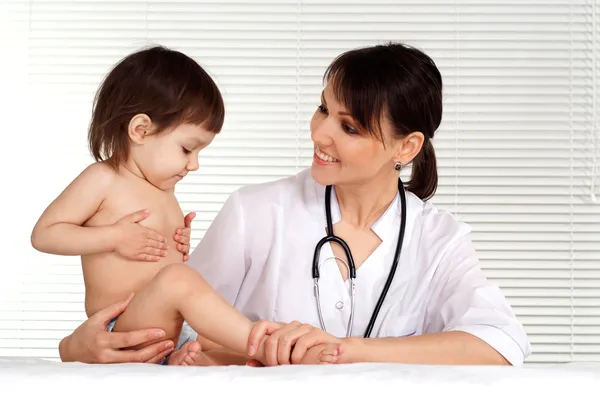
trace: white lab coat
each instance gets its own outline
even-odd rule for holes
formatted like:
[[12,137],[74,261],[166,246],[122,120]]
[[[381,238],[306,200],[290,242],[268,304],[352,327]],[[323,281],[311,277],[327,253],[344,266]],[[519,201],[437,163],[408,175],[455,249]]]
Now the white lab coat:
[[[213,288],[247,317],[252,320],[264,319],[285,322],[295,320],[320,327],[314,294],[311,267],[316,243],[324,236],[326,226],[324,188],[313,181],[308,168],[297,175],[273,182],[243,187],[231,195],[190,257],[188,265],[198,270]],[[371,337],[399,337],[454,330],[462,330],[479,337],[497,350],[513,365],[519,366],[530,353],[530,345],[523,327],[517,319],[498,287],[488,281],[478,266],[478,260],[469,237],[470,227],[407,191],[407,216],[405,240],[396,274],[373,330]],[[398,196],[372,228],[383,242],[357,270],[355,311],[353,336],[362,336],[389,272],[398,239],[401,211]],[[347,283],[343,281],[334,259],[324,260],[334,255],[327,243],[322,249],[320,257],[321,271],[320,285],[321,305],[327,332],[339,337],[345,336],[351,305]],[[331,199],[333,225],[341,218],[334,190]]]

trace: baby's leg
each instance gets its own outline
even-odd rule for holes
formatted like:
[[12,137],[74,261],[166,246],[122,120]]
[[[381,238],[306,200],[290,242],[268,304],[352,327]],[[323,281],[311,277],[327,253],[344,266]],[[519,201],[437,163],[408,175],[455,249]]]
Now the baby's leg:
[[159,341],[166,339],[171,339],[176,346],[177,344],[183,322],[183,318],[179,312],[173,307],[172,303],[168,298],[171,296],[168,291],[164,291],[160,282],[154,279],[144,288],[140,291],[136,293],[126,309],[117,319],[112,331],[128,332],[151,327],[161,328],[165,331],[166,336],[155,341],[150,341],[131,348],[135,349],[139,349]]
[[[223,298],[210,287],[198,272],[183,264],[173,264],[162,269],[149,284],[146,288],[136,295],[124,313],[119,318],[114,330],[133,330],[145,327],[161,327],[173,341],[177,341],[182,324],[184,320],[201,336],[234,351],[247,355],[247,348],[248,340],[253,323],[234,308]],[[264,349],[261,344],[254,358],[263,362],[264,356]]]

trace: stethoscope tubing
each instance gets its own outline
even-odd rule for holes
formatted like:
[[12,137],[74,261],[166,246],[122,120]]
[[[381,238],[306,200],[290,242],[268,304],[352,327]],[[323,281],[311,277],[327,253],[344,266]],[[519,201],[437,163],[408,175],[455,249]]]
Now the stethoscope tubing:
[[[314,295],[316,299],[319,318],[321,328],[326,331],[321,307],[319,285],[320,272],[318,263],[322,246],[328,242],[335,242],[341,246],[348,260],[346,263],[351,284],[351,311],[346,336],[351,336],[354,317],[355,301],[355,289],[356,269],[352,254],[346,242],[341,238],[334,235],[331,213],[331,195],[332,185],[326,187],[325,201],[327,226],[327,235],[320,240],[316,245],[313,257],[312,273],[314,289]],[[398,189],[401,200],[401,219],[399,231],[399,236],[390,272],[387,279],[363,336],[365,339],[370,337],[377,318],[395,275],[399,261],[406,228],[406,196],[404,186],[400,178],[398,180]]]

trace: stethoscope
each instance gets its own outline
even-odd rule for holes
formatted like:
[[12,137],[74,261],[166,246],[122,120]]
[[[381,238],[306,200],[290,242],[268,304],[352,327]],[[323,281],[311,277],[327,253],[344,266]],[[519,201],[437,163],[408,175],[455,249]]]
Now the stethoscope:
[[[356,274],[356,270],[352,254],[347,244],[342,238],[338,237],[333,234],[333,229],[330,204],[332,187],[330,185],[326,187],[326,195],[325,199],[327,226],[327,235],[319,241],[316,246],[313,259],[312,274],[314,285],[314,293],[316,300],[319,320],[322,330],[326,331],[321,308],[319,289],[319,282],[320,272],[318,263],[321,249],[324,244],[328,242],[334,242],[340,245],[343,249],[347,259],[347,262],[339,258],[335,257],[347,266],[350,283],[351,311],[346,333],[346,337],[350,337],[352,333],[353,322],[354,318],[355,296],[356,289],[355,284]],[[364,334],[364,338],[370,337],[373,328],[378,315],[393,279],[398,264],[403,241],[406,222],[406,202],[404,186],[400,178],[398,180],[398,188],[401,199],[401,219],[399,236],[394,258],[389,275],[383,289],[372,315],[370,321]]]

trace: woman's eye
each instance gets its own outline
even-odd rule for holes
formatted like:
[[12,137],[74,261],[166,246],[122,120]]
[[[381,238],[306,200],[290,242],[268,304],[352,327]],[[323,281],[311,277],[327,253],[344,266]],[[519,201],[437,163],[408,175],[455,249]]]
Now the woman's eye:
[[342,124],[344,131],[345,131],[350,134],[356,134],[359,132],[356,129],[349,125],[345,123]]
[[326,114],[327,114],[328,110],[327,109],[324,105],[319,105],[318,108],[321,113]]
[[184,153],[187,154],[191,153],[191,151],[185,148],[182,148]]

